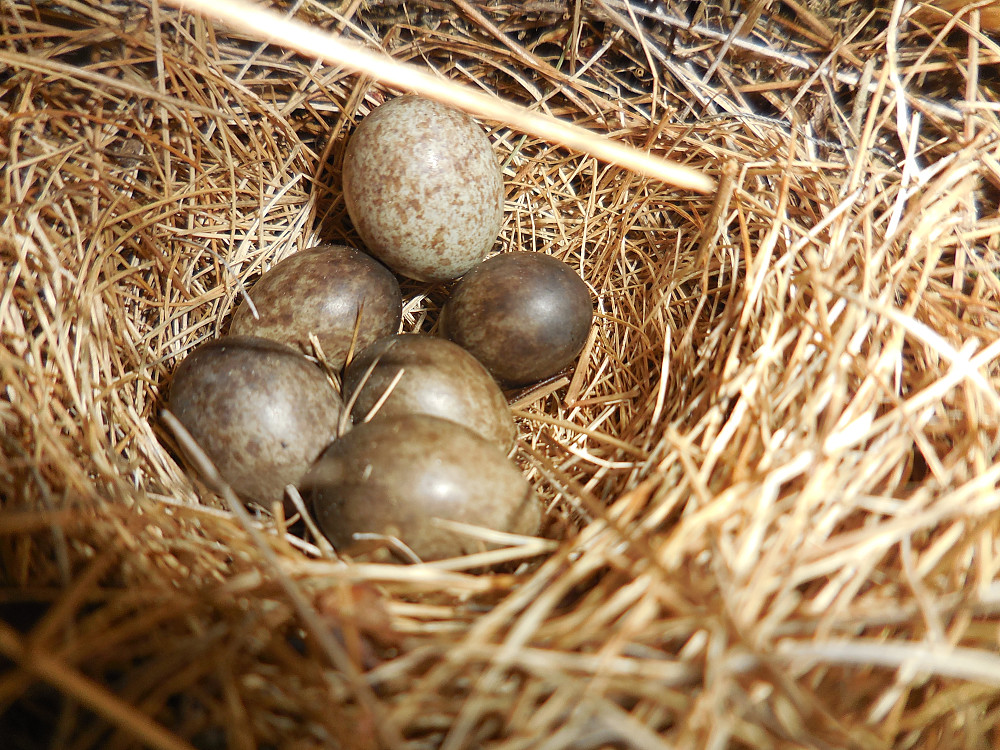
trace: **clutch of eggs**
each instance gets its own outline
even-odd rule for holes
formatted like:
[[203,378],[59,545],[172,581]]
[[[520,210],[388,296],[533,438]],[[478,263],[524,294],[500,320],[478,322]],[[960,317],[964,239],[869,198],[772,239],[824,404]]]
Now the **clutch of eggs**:
[[[472,119],[448,106],[406,95],[378,106],[356,129],[345,150],[343,192],[349,214],[370,255],[344,245],[322,245],[304,250],[277,263],[248,290],[254,309],[244,301],[234,312],[229,335],[201,346],[176,369],[169,406],[210,457],[220,473],[242,498],[266,505],[283,498],[285,485],[297,485],[309,502],[324,534],[341,550],[358,550],[357,541],[394,536],[424,560],[473,552],[483,544],[438,523],[443,519],[523,534],[537,533],[542,513],[530,485],[508,455],[517,430],[498,381],[508,386],[529,384],[560,372],[581,353],[594,314],[589,289],[571,267],[543,253],[507,252],[483,261],[500,235],[504,199],[501,172],[488,137]],[[399,333],[402,305],[399,283],[389,269],[412,279],[436,282],[459,279],[443,310],[439,328],[447,338]],[[344,400],[321,369],[303,355],[315,338],[329,367],[343,372]],[[344,408],[351,409],[355,427],[337,438]]]

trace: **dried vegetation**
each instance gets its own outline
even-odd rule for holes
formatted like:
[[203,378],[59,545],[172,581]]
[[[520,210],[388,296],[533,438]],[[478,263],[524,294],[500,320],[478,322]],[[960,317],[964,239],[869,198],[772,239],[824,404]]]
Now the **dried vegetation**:
[[[174,364],[199,342],[222,333],[240,289],[276,261],[319,240],[354,241],[339,192],[339,160],[352,125],[390,92],[345,61],[326,64],[160,2],[7,2],[0,3],[0,379],[0,735],[14,748],[410,747],[415,748],[984,748],[1000,746],[1000,214],[999,4],[818,2],[658,3],[301,2],[281,4],[280,11],[460,83],[702,170],[719,181],[714,195],[693,194],[491,120],[486,123],[504,164],[508,198],[501,247],[551,253],[576,266],[594,291],[599,322],[575,372],[513,397],[521,428],[518,457],[547,504],[546,540],[513,539],[503,552],[410,566],[338,559],[282,519],[232,508],[186,473],[159,412]],[[405,328],[432,331],[446,290],[408,286]]]

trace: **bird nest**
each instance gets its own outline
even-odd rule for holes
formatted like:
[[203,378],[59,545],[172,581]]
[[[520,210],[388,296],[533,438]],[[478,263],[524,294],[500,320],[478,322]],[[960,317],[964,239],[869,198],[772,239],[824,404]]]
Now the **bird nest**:
[[[0,281],[0,735],[8,748],[574,748],[988,748],[1000,744],[1000,334],[1000,160],[998,3],[848,3],[440,2],[276,2],[262,24],[253,5],[227,0],[203,17],[189,3],[9,0],[1,5]],[[545,505],[539,538],[492,537],[493,549],[462,558],[406,565],[341,557],[283,514],[226,503],[186,470],[160,412],[173,367],[196,345],[223,333],[244,289],[281,258],[321,241],[358,243],[344,209],[339,172],[345,140],[359,119],[387,97],[411,88],[466,104],[485,126],[503,165],[507,208],[498,249],[551,253],[579,270],[596,299],[594,330],[574,369],[510,397],[520,432],[515,456]],[[447,288],[405,284],[404,330],[433,332]],[[708,194],[671,184],[664,158],[714,179]]]

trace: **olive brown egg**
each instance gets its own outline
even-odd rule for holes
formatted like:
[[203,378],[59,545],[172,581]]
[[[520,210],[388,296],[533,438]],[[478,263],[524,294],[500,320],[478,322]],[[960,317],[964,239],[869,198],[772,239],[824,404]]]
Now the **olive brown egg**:
[[308,350],[309,334],[314,334],[331,366],[338,370],[344,366],[352,343],[357,351],[383,335],[395,333],[400,325],[402,310],[401,292],[397,280],[389,270],[366,253],[348,246],[327,244],[301,251],[282,260],[262,275],[248,293],[258,313],[257,319],[245,300],[234,312],[229,333],[236,335],[256,335]]
[[585,345],[592,320],[593,310],[589,289],[584,281],[570,266],[551,256],[535,252],[510,252],[493,256],[475,268],[459,281],[444,307],[439,325],[444,335],[471,353],[499,380],[512,386],[529,384],[553,375],[572,363]]
[[346,145],[343,167],[343,187],[345,203],[355,227],[370,252],[400,274],[422,281],[442,281],[459,277],[482,260],[495,243],[501,227],[504,201],[502,174],[490,142],[481,127],[468,116],[445,105],[415,96],[403,96],[387,101],[372,112],[358,126]]
[[349,403],[353,399],[352,413],[356,423],[362,421],[376,408],[374,419],[390,419],[406,413],[424,413],[446,418],[464,425],[507,451],[512,446],[516,433],[515,424],[503,393],[494,379],[478,360],[452,341],[425,334],[400,334],[381,338],[362,351],[346,368],[344,374],[344,397]]
[[343,403],[321,369],[301,353],[276,341],[250,336],[226,336],[200,345],[179,364],[170,387],[168,407],[215,465],[218,472],[241,498],[270,507],[271,502],[283,500],[285,485],[296,484],[335,436]]
[[358,549],[359,535],[382,535],[398,538],[424,561],[461,555],[481,549],[483,543],[444,526],[437,519],[455,521],[505,532],[535,534],[539,527],[541,511],[533,489],[513,462],[494,444],[459,424],[431,415],[408,414],[389,420],[377,420],[355,426],[349,433],[333,442],[302,481],[303,494],[312,504],[315,518],[321,530],[338,550],[348,552]]

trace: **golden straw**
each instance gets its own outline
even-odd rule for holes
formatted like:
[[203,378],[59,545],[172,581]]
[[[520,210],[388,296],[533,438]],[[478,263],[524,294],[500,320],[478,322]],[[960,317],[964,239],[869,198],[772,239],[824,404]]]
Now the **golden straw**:
[[396,61],[384,53],[371,50],[254,4],[237,0],[166,0],[171,4],[226,23],[235,29],[370,76],[384,83],[422,95],[487,119],[504,122],[515,129],[582,152],[678,187],[709,194],[715,187],[714,180],[695,169],[650,155],[625,144],[591,133],[585,129],[542,114],[535,113],[445,79],[439,78],[412,65]]

